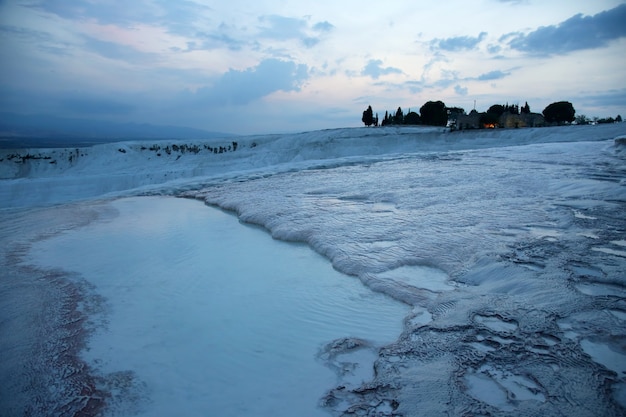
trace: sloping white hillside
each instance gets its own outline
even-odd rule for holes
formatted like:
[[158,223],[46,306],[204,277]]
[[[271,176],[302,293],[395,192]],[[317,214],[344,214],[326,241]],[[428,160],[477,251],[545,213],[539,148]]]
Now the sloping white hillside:
[[210,178],[219,178],[258,173],[269,167],[280,170],[300,169],[318,165],[322,160],[326,164],[338,164],[387,155],[418,152],[447,151],[521,145],[535,143],[609,140],[626,133],[626,124],[596,126],[578,126],[508,130],[489,130],[454,132],[432,127],[403,127],[335,129],[292,134],[250,136],[219,140],[169,141],[133,141],[105,144],[82,148],[18,149],[0,150],[0,208],[52,204],[151,187],[173,182],[195,182]]

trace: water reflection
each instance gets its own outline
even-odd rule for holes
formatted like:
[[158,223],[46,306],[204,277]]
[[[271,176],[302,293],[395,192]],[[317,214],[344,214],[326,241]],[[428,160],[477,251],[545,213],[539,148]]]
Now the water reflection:
[[[84,356],[104,376],[124,371],[134,371],[134,383],[143,386],[139,415],[204,415],[220,411],[220,415],[327,415],[317,406],[324,393],[344,379],[353,384],[360,375],[369,378],[374,355],[361,353],[354,355],[357,368],[342,377],[316,358],[324,345],[338,338],[351,337],[367,340],[367,351],[393,341],[398,337],[408,307],[365,288],[358,280],[335,271],[326,260],[305,246],[277,241],[258,228],[241,226],[235,217],[196,201],[159,197],[120,199],[110,204],[118,211],[118,216],[35,244],[31,252],[34,261],[39,265],[79,272],[107,301],[106,320],[108,324],[92,336]],[[117,407],[128,412],[128,399],[116,398]]]

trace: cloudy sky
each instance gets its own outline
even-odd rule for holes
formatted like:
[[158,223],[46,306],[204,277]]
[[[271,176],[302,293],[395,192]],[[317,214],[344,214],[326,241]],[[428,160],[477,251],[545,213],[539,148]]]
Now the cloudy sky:
[[626,116],[626,5],[623,0],[542,0],[352,1],[229,0],[225,1],[178,0],[0,0],[0,111],[128,122],[178,125],[241,134],[298,131],[359,125],[362,112],[370,103],[381,118],[386,110],[416,110],[428,100],[442,100],[448,105],[483,111],[493,104],[528,102],[532,111],[540,112],[553,101],[571,100],[578,114],[603,117]]

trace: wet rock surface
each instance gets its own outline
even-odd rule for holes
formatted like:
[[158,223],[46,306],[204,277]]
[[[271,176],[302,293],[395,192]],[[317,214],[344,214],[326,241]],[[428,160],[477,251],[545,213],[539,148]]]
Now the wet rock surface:
[[[573,144],[564,156],[562,147],[534,146],[512,152],[497,150],[393,159],[372,164],[283,174],[242,183],[211,187],[186,194],[237,212],[242,220],[265,226],[276,238],[306,242],[330,259],[338,270],[359,277],[365,284],[413,306],[399,341],[380,350],[372,380],[353,388],[339,383],[322,401],[334,415],[349,416],[558,416],[620,416],[625,413],[626,303],[626,216],[625,166],[617,148],[601,144]],[[435,278],[421,268],[439,270],[444,279]]]
[[[100,308],[101,300],[92,295],[88,284],[62,271],[37,269],[24,263],[24,258],[32,242],[54,235],[67,227],[77,227],[84,224],[97,215],[95,210],[83,210],[80,216],[54,216],[47,210],[33,210],[25,215],[4,213],[0,233],[0,266],[2,273],[0,284],[0,303],[2,307],[2,319],[0,323],[2,362],[0,366],[0,409],[3,415],[24,415],[95,416],[100,414],[108,394],[98,387],[98,381],[87,364],[78,357],[92,326],[88,316]],[[79,213],[69,207],[64,210]],[[41,224],[45,224],[48,228],[40,229]],[[71,218],[71,224],[67,225],[67,218]],[[37,223],[36,218],[43,222]]]

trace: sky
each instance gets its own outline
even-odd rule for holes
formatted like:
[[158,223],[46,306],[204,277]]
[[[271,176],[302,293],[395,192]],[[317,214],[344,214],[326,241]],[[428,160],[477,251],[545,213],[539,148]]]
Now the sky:
[[578,115],[605,117],[626,116],[626,1],[551,0],[399,1],[372,2],[360,0],[298,2],[282,0],[230,1],[161,0],[0,0],[0,111],[83,119],[184,126],[237,134],[280,133],[362,125],[360,117],[369,104],[382,119],[386,110],[418,110],[427,101],[441,100],[447,105],[484,111],[493,104],[529,104],[531,111],[540,112],[552,101],[571,101]]

